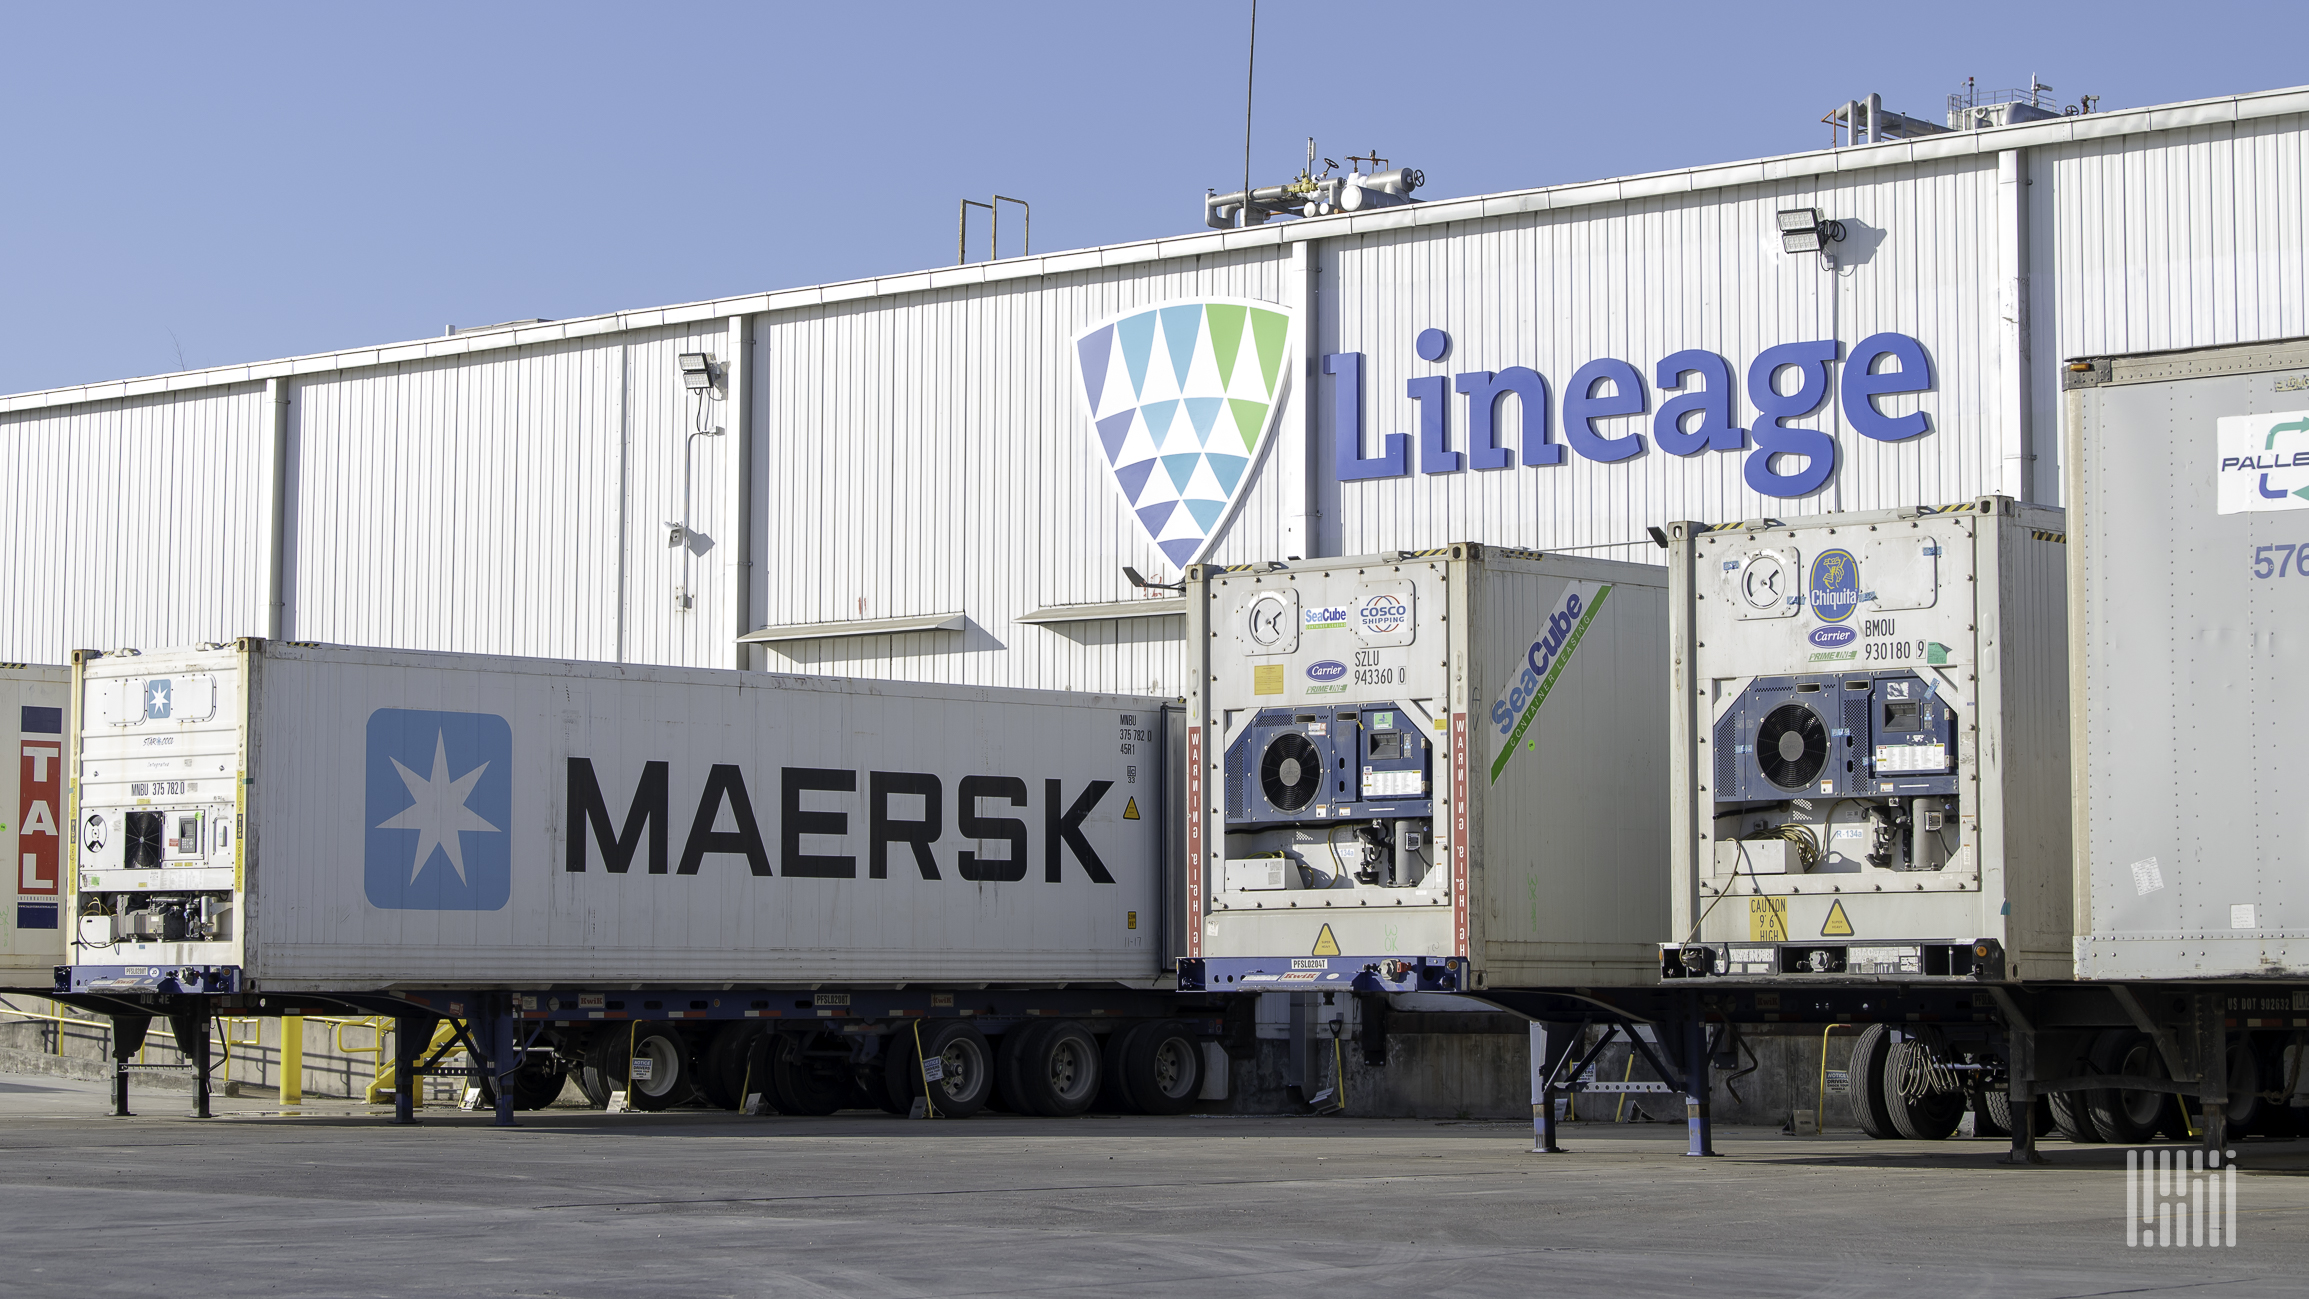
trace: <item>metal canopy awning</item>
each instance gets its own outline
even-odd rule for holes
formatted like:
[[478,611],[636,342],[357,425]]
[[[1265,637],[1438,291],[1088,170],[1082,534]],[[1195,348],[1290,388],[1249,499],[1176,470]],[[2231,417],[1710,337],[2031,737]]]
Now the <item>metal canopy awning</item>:
[[798,624],[765,627],[738,637],[738,643],[770,643],[918,632],[960,632],[967,627],[967,616],[959,612],[892,618]]
[[1157,599],[1137,599],[1105,603],[1054,606],[1038,609],[1018,617],[1017,622],[1028,624],[1041,624],[1183,616],[1188,602],[1182,598]]

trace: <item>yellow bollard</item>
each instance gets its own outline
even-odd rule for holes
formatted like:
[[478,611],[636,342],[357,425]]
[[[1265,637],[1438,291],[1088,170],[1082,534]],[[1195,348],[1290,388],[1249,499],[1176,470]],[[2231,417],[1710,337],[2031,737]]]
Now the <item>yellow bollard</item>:
[[280,1102],[285,1105],[301,1105],[302,1095],[303,1016],[291,1014],[280,1016],[280,1068],[279,1091]]

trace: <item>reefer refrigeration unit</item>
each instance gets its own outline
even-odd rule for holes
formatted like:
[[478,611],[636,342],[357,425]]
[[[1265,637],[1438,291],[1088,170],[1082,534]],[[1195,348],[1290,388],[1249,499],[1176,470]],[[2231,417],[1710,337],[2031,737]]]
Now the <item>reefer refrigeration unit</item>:
[[0,734],[8,734],[11,759],[0,771],[0,853],[7,864],[10,906],[0,913],[0,989],[48,990],[65,955],[62,919],[67,799],[66,718],[70,670],[66,667],[0,664]]
[[1157,979],[1162,701],[1138,698],[243,641],[222,649],[78,656],[78,818],[69,991],[185,993],[342,990],[897,984],[938,981],[1151,984]]
[[1654,981],[1653,942],[1665,919],[1665,573],[1655,567],[1461,543],[1430,551],[1189,570],[1189,633],[1200,669],[1188,698],[1185,958],[1179,984],[1219,991],[1432,991]]
[[1665,977],[1879,976],[2062,979],[2071,977],[2064,538],[2061,512],[1989,496],[1959,505],[1717,525],[1672,524],[1674,929],[1661,954]]
[[2075,816],[2078,975],[2099,979],[2301,978],[2309,961],[2309,718],[2309,538],[2309,340],[2073,361],[2066,375],[2067,475],[2075,557],[2070,627],[2073,739],[2078,785]]

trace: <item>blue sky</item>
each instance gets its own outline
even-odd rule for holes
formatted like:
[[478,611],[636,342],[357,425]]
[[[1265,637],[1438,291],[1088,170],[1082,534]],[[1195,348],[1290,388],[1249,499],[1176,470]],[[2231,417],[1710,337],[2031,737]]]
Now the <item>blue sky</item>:
[[[957,199],[999,192],[1032,201],[1038,249],[1102,244],[1199,228],[1203,190],[1240,184],[1247,3],[782,5],[781,4],[5,5],[0,18],[10,74],[0,81],[0,393],[326,350],[523,317],[566,317],[951,263]],[[2000,7],[1967,24],[1961,6],[1381,4],[1264,0],[1253,136],[1254,184],[1278,183],[1296,171],[1310,134],[1333,159],[1371,149],[1427,172],[1427,196],[1448,197],[1815,148],[1828,142],[1822,112],[1873,89],[1895,108],[1934,118],[1968,75],[1990,88],[2049,82],[2063,105],[2094,93],[2108,109],[2309,83],[2301,3]]]

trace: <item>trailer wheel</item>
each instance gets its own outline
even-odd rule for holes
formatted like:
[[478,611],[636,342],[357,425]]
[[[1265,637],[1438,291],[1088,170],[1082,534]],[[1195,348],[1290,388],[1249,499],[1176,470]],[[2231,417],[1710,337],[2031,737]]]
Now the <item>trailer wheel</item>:
[[1884,1107],[1900,1137],[1912,1140],[1944,1140],[1956,1130],[1965,1111],[1965,1097],[1962,1090],[1929,1090],[1929,1079],[1910,1075],[1923,1073],[1933,1064],[1932,1051],[1922,1042],[1912,1040],[1894,1044],[1888,1054],[1883,1087]]
[[[2097,1133],[2106,1140],[2124,1144],[2140,1144],[2149,1141],[2167,1124],[2166,1107],[2177,1107],[2177,1101],[2168,1093],[2107,1089],[2088,1093],[2083,1097]],[[2136,1029],[2117,1029],[2101,1033],[2093,1046],[2091,1058],[2096,1072],[2167,1078],[2170,1074],[2152,1038]]]
[[824,1034],[812,1034],[802,1037],[781,1035],[780,1047],[773,1055],[771,1072],[778,1108],[785,1114],[821,1116],[834,1114],[850,1100],[854,1087],[847,1062],[807,1055],[812,1046],[823,1045]]
[[1003,1080],[1012,1103],[1024,1111],[1049,1117],[1069,1117],[1085,1112],[1099,1094],[1101,1051],[1095,1037],[1080,1024],[1070,1021],[1052,1021],[1026,1026],[1024,1038],[1013,1047]]
[[1203,1078],[1203,1052],[1200,1042],[1186,1025],[1174,1020],[1157,1022],[1134,1030],[1125,1042],[1123,1091],[1134,1108],[1147,1114],[1172,1115],[1189,1112],[1199,1100]]
[[2229,1050],[2227,1064],[2229,1091],[2227,1109],[2227,1131],[2235,1136],[2267,1135],[2265,1129],[2271,1125],[2273,1106],[2261,1096],[2263,1072],[2253,1033],[2239,1033]]
[[531,1111],[547,1108],[559,1099],[568,1080],[567,1064],[558,1057],[531,1052],[511,1077],[513,1108],[518,1111]]
[[709,1104],[725,1110],[735,1110],[743,1106],[746,1091],[767,1091],[766,1078],[747,1079],[748,1055],[756,1039],[768,1029],[758,1022],[736,1021],[722,1026],[716,1033],[705,1054],[699,1077],[700,1088]]
[[[669,1109],[691,1098],[695,1090],[697,1070],[688,1044],[676,1029],[666,1023],[644,1023],[633,1029],[631,1056],[626,1072],[628,1102],[634,1109],[654,1111]],[[635,1062],[648,1062],[648,1079],[633,1079]]]
[[2047,1093],[2053,1126],[2064,1139],[2077,1144],[2099,1144],[2104,1139],[2093,1121],[2086,1093],[2074,1092]]
[[1864,1029],[1854,1041],[1847,1067],[1850,1104],[1856,1122],[1865,1134],[1875,1139],[1891,1139],[1898,1135],[1885,1102],[1885,1073],[1892,1046],[1889,1029],[1875,1023]]
[[1097,1108],[1100,1112],[1123,1113],[1141,1113],[1141,1109],[1126,1087],[1127,1065],[1127,1047],[1132,1037],[1151,1027],[1151,1022],[1120,1026],[1110,1032],[1102,1044],[1102,1083]]
[[1974,1110],[1976,1118],[1975,1135],[1983,1137],[2010,1137],[2012,1130],[2012,1115],[2009,1092],[2002,1088],[1983,1088],[1975,1095]]
[[969,1117],[984,1109],[994,1087],[995,1049],[975,1026],[964,1021],[950,1020],[933,1027],[924,1026],[920,1034],[920,1056],[916,1053],[914,1026],[906,1026],[892,1036],[886,1049],[885,1087],[901,1113],[910,1112],[912,1099],[924,1093],[923,1060],[938,1060],[944,1077],[930,1085],[930,1099],[937,1112],[949,1118]]
[[611,1079],[623,1075],[623,1066],[624,1032],[604,1029],[593,1034],[585,1044],[582,1063],[576,1071],[577,1081],[589,1104],[596,1109],[605,1109],[616,1086]]

